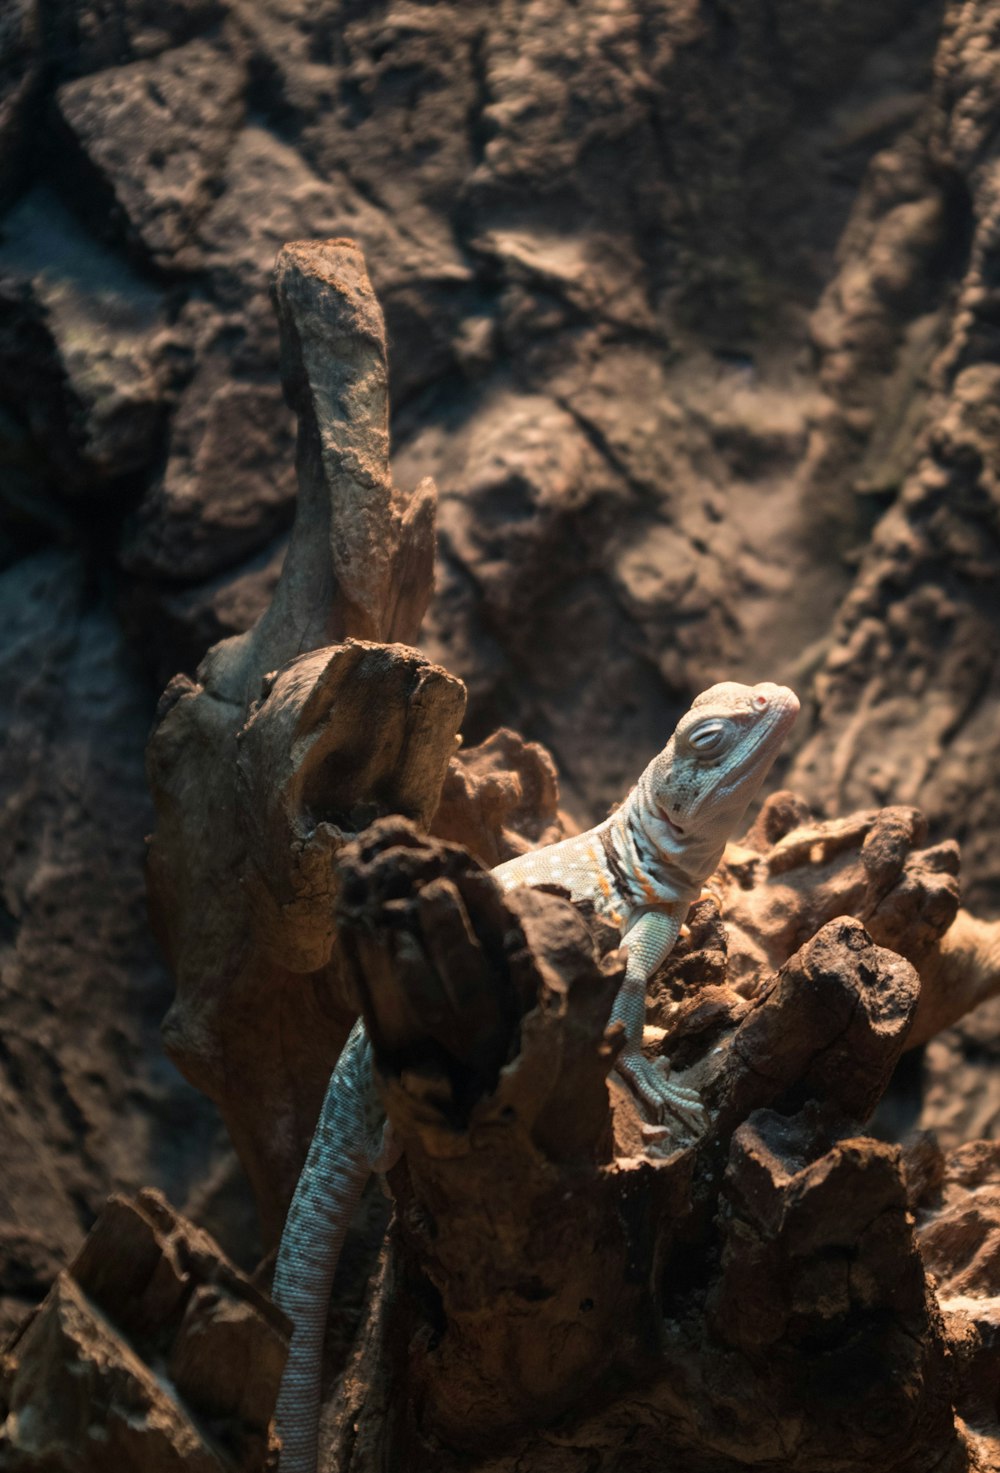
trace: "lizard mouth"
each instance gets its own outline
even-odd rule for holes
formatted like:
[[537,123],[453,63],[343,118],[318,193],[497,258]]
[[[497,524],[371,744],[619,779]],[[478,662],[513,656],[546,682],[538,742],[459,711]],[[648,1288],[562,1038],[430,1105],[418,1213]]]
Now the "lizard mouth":
[[683,836],[685,831],[682,826],[676,823],[664,809],[660,806],[659,811],[664,821],[672,833],[679,837]]

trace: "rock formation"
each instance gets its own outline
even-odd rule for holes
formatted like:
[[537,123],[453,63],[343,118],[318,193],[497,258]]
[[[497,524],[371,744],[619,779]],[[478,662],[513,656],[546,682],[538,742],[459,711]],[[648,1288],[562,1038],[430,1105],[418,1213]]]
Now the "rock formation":
[[[345,946],[379,1063],[384,1101],[405,1156],[388,1176],[397,1208],[387,1258],[351,1363],[324,1425],[329,1468],[360,1470],[376,1467],[570,1470],[586,1455],[595,1467],[673,1463],[696,1470],[997,1467],[1000,1353],[992,1320],[995,1150],[983,1144],[938,1172],[864,1132],[923,1006],[944,1007],[906,958],[878,944],[847,908],[857,897],[857,851],[831,864],[812,825],[764,841],[768,820],[795,807],[780,794],[735,862],[778,875],[798,837],[834,915],[813,935],[803,906],[776,900],[766,878],[743,888],[743,918],[706,925],[707,901],[692,921],[690,946],[671,960],[650,1010],[649,1040],[709,1102],[709,1125],[694,1145],[659,1156],[627,1090],[603,1085],[616,1045],[603,1028],[620,973],[564,898],[531,891],[499,897],[479,870],[397,820],[381,820],[343,852],[340,914]],[[810,937],[802,944],[769,938],[784,958],[778,973],[749,978],[739,944],[756,915],[761,938],[780,909]],[[940,875],[933,853],[908,853],[905,839],[879,878],[886,912],[907,906],[915,874]],[[910,1200],[941,1202],[915,1236]],[[946,950],[946,906],[933,947]],[[887,813],[883,824],[900,838],[899,814]]]
[[111,1468],[158,1473],[218,1473],[225,1468],[257,1473],[274,1466],[276,1447],[269,1425],[288,1345],[288,1323],[272,1303],[223,1256],[209,1237],[173,1212],[160,1193],[145,1189],[134,1200],[112,1196],[76,1257],[57,1279],[41,1307],[22,1326],[6,1352],[0,1384],[0,1412],[5,1420],[0,1451],[5,1469],[25,1473],[44,1468],[53,1472],[106,1473]]
[[[433,488],[425,484],[409,502],[395,491],[385,463],[386,373],[379,313],[356,246],[335,241],[285,247],[274,273],[285,391],[299,413],[300,508],[272,606],[253,629],[212,648],[197,673],[168,686],[148,750],[158,825],[148,860],[153,912],[179,985],[164,1031],[173,1059],[219,1106],[256,1194],[266,1241],[277,1235],[331,1067],[358,1005],[366,1018],[387,1113],[404,1154],[388,1177],[396,1212],[382,1268],[326,1407],[320,1462],[339,1469],[542,1466],[567,1470],[584,1450],[601,1461],[665,1456],[693,1469],[966,1468],[996,1433],[1000,1354],[979,1296],[987,1263],[968,1268],[954,1251],[967,1215],[993,1207],[977,1159],[921,1231],[935,1264],[958,1284],[939,1306],[908,1211],[946,1180],[929,1144],[914,1152],[912,1176],[899,1147],[863,1134],[904,1053],[1000,990],[1000,930],[959,910],[957,845],[926,845],[927,825],[917,809],[896,806],[821,822],[794,793],[775,793],[721,867],[649,994],[647,1042],[707,1103],[706,1127],[683,1149],[643,1122],[632,1094],[607,1078],[622,1037],[606,1024],[622,971],[615,929],[546,890],[499,893],[483,864],[559,833],[551,762],[508,731],[459,759],[454,750],[465,697],[460,683],[392,636],[415,632],[429,591]],[[44,1325],[65,1312],[59,1285],[11,1356],[9,1439],[54,1418],[50,1376],[33,1370]],[[73,1354],[86,1363],[92,1346],[81,1330]]]
[[[218,1104],[273,1242],[328,1067],[359,1001],[378,1030],[385,1097],[410,1147],[392,1182],[397,1224],[366,1310],[360,1300],[387,1214],[376,1194],[349,1249],[331,1323],[326,1444],[348,1466],[474,1458],[482,1473],[677,1459],[684,1467],[991,1466],[997,1388],[991,1135],[1000,1130],[996,999],[997,813],[995,274],[997,0],[815,4],[376,4],[16,0],[0,21],[0,596],[12,633],[2,648],[0,979],[4,1181],[0,1202],[0,1313],[8,1326],[45,1300],[3,1371],[5,1405],[57,1404],[66,1382],[39,1371],[42,1345],[97,1344],[90,1289],[60,1274],[110,1192],[157,1186],[249,1268],[261,1251]],[[615,938],[545,895],[501,921],[469,851],[483,866],[601,815],[642,766],[696,689],[729,674],[794,684],[810,714],[778,795],[725,865],[651,996],[649,1042],[708,1092],[712,1130],[680,1163],[651,1154],[628,1098],[602,1086],[615,1048],[600,1019]],[[174,672],[149,759],[159,810],[149,869],[155,924],[178,983],[166,1037],[193,1090],[162,1062],[157,1032],[171,986],[147,936],[139,862],[149,813],[140,754],[159,688]],[[522,1175],[524,1223],[552,1223],[527,1244],[515,1203],[504,1201],[495,1280],[464,1261],[454,1222],[483,1223],[499,1161]],[[312,246],[282,256],[276,332],[267,277],[284,241],[349,238],[363,246],[392,342],[393,468],[381,320],[356,250],[343,246],[333,278]],[[573,1388],[547,1362],[499,1379],[498,1346],[522,1356],[533,1337],[572,1347]],[[124,1328],[108,1353],[127,1407],[152,1367]],[[619,1308],[595,1294],[575,1249],[588,1229]],[[400,882],[398,933],[383,934],[366,887]],[[464,1057],[455,999],[481,1023],[484,1056]],[[294,412],[299,417],[299,522],[292,537]],[[267,1383],[260,1391],[253,1456],[265,1457]],[[433,496],[438,481],[437,594],[430,606]],[[579,1102],[569,1119],[546,1090],[562,1079]],[[461,895],[423,894],[438,864]],[[502,1306],[485,1335],[474,1306]],[[405,935],[412,963],[386,967]]]
[[[695,691],[719,676],[782,678],[806,696],[818,671],[816,726],[794,768],[794,788],[835,815],[887,803],[920,803],[937,839],[962,841],[967,904],[996,913],[992,757],[990,466],[997,456],[988,411],[994,0],[644,5],[439,3],[431,7],[128,0],[11,0],[0,24],[0,601],[15,634],[0,649],[7,748],[0,755],[4,1015],[10,1018],[0,1082],[18,1155],[0,1220],[5,1323],[39,1298],[66,1248],[79,1242],[107,1193],[152,1181],[215,1228],[245,1264],[257,1251],[237,1177],[206,1103],[156,1062],[156,1035],[171,986],[143,925],[139,860],[151,819],[139,755],[160,688],[179,669],[190,677],[211,644],[251,626],[274,594],[294,507],[293,419],[282,403],[268,273],[284,241],[350,235],[364,246],[391,337],[396,481],[410,487],[432,473],[440,486],[437,594],[421,635],[423,652],[466,682],[470,747],[506,725],[553,751],[565,807],[586,827],[616,801]],[[995,1025],[974,1020],[928,1050],[925,1103],[955,1141],[999,1123],[980,1086]],[[167,1150],[163,1123],[181,1114],[193,1127]],[[600,685],[586,674],[592,651],[601,652]]]
[[[286,394],[298,413],[301,493],[296,524],[273,601],[265,617],[248,633],[213,647],[194,682],[182,676],[167,686],[147,758],[159,823],[148,860],[152,917],[179,984],[165,1027],[167,1049],[184,1074],[217,1103],[253,1186],[267,1242],[278,1233],[327,1077],[351,1022],[351,1002],[337,976],[332,907],[332,862],[354,811],[376,801],[430,822],[465,703],[461,684],[404,647],[373,646],[368,638],[415,639],[431,587],[434,491],[427,482],[408,500],[394,490],[387,466],[387,387],[382,322],[357,249],[348,242],[286,248],[276,278]],[[247,1013],[259,1024],[248,1036]]]

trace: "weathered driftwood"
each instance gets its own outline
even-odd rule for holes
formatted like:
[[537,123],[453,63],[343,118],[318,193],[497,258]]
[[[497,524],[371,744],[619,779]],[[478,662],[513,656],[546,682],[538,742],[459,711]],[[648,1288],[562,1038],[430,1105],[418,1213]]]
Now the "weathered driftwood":
[[[670,983],[696,979],[725,982],[730,992],[748,1000],[793,951],[832,918],[849,914],[862,921],[873,939],[910,960],[920,973],[922,990],[905,1046],[914,1048],[1000,990],[1000,924],[980,922],[959,908],[959,846],[949,841],[922,849],[928,828],[920,811],[909,806],[863,811],[836,820],[816,821],[798,796],[782,791],[769,797],[743,845],[731,845],[711,886],[717,905],[703,904],[692,913],[689,940],[681,940],[662,973],[661,996],[667,1006]],[[713,916],[716,909],[726,918],[724,930]]]
[[380,812],[400,813],[461,839],[490,864],[559,833],[554,768],[543,750],[503,731],[473,752],[455,752],[465,695],[461,682],[398,641],[414,641],[432,588],[435,491],[427,480],[407,499],[394,488],[389,471],[385,342],[382,318],[357,247],[349,241],[288,245],[279,255],[274,278],[285,394],[298,416],[299,503],[293,536],[273,602],[253,630],[212,647],[193,681],[178,676],[164,694],[148,750],[148,770],[158,818],[147,865],[152,918],[176,976],[177,994],[163,1029],[168,1052],[187,1077],[217,1102],[255,1191],[266,1241],[273,1244],[281,1227],[330,1071],[357,1011],[334,933],[336,858],[344,842]]
[[218,1103],[255,1190],[267,1239],[279,1229],[327,1077],[355,1011],[340,971],[332,928],[333,861],[343,836],[385,805],[428,823],[435,810],[465,700],[460,683],[393,640],[413,640],[432,586],[434,488],[425,482],[409,500],[394,489],[389,474],[384,326],[359,252],[350,241],[286,246],[275,270],[275,298],[281,327],[283,385],[299,419],[298,462],[300,497],[291,545],[273,603],[255,628],[210,650],[194,682],[178,676],[165,693],[148,751],[148,769],[158,816],[147,869],[153,919],[177,978],[177,996],[163,1031],[168,1050],[183,1072]]
[[[652,1012],[675,1027],[650,1033],[705,1090],[711,1123],[697,1145],[662,1159],[640,1154],[642,1137],[631,1096],[603,1083],[615,1050],[604,1029],[616,968],[567,901],[541,892],[499,896],[469,860],[394,819],[379,822],[341,855],[340,919],[346,952],[377,1055],[386,1107],[406,1153],[389,1177],[397,1209],[390,1248],[353,1361],[326,1413],[328,1467],[489,1470],[640,1467],[959,1470],[986,1446],[955,1417],[955,1404],[985,1405],[953,1382],[959,1348],[970,1358],[968,1326],[942,1321],[908,1214],[908,1183],[900,1148],[864,1137],[861,1126],[889,1082],[921,1003],[917,971],[836,906],[834,893],[883,920],[939,896],[922,944],[933,953],[955,903],[954,849],[918,851],[919,816],[889,812],[793,831],[776,820],[800,808],[780,794],[720,878],[723,888],[760,866],[743,897],[743,942],[707,901],[695,915],[690,943],[668,966]],[[978,1386],[999,1384],[1000,1350],[978,1327],[973,1358]],[[771,944],[778,971],[748,969],[749,939]],[[800,897],[798,922],[809,937],[796,950],[795,900],[774,906],[777,880]],[[706,987],[692,974],[703,960],[715,965]],[[730,934],[737,987],[727,979]]]
[[276,1444],[269,1425],[286,1356],[290,1327],[284,1315],[224,1256],[208,1236],[173,1212],[160,1194],[146,1190],[133,1200],[113,1196],[77,1255],[7,1349],[0,1377],[0,1424],[6,1418],[0,1462],[11,1473],[134,1473],[262,1473],[273,1466]]
[[440,838],[463,845],[488,868],[534,846],[556,842],[572,830],[558,810],[558,783],[554,762],[540,744],[527,742],[517,733],[502,727],[475,748],[461,748],[450,763],[431,831]]

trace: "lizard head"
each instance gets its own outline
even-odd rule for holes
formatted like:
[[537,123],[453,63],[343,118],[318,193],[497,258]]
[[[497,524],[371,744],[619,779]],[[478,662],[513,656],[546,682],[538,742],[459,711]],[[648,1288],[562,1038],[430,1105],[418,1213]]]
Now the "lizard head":
[[713,686],[698,696],[679,723],[665,750],[646,769],[639,781],[645,826],[666,848],[683,847],[685,838],[712,839],[724,844],[746,812],[773,763],[799,711],[799,700],[789,688],[770,683],[747,686],[730,681]]

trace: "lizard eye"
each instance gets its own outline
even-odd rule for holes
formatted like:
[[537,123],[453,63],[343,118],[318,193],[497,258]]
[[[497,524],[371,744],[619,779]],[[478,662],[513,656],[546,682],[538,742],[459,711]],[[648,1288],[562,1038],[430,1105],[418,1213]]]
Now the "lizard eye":
[[720,720],[709,720],[694,728],[689,734],[687,740],[691,747],[700,754],[714,751],[722,745],[725,731],[725,724]]

